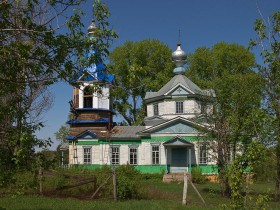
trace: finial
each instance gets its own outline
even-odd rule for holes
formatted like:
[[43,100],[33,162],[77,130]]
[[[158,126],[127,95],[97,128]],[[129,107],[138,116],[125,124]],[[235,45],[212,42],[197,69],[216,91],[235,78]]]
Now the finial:
[[180,30],[179,28],[178,41],[177,46],[181,46],[180,37]]

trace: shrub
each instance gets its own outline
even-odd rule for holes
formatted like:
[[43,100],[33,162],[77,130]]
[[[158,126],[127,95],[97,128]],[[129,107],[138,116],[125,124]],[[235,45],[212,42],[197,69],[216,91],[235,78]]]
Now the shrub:
[[117,179],[117,195],[118,199],[138,199],[142,198],[144,194],[144,190],[141,184],[141,176],[140,172],[136,170],[133,166],[129,165],[123,165],[119,167],[118,167],[116,171]]
[[0,184],[0,194],[2,193],[9,194],[19,195],[28,193],[32,192],[36,189],[37,185],[34,175],[34,173],[30,171],[15,171],[9,178],[1,176],[0,181],[3,184]]
[[192,168],[191,172],[192,180],[193,183],[199,183],[197,184],[205,183],[206,181],[205,177],[206,176],[202,175],[202,171],[201,168],[197,167],[193,167],[195,168]]

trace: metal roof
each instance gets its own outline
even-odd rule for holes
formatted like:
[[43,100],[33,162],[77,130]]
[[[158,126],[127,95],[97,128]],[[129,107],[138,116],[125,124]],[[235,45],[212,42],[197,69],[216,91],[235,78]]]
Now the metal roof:
[[68,143],[62,143],[59,148],[59,150],[64,151],[64,150],[68,150],[69,148],[69,147]]
[[147,127],[143,126],[115,126],[111,131],[111,138],[114,139],[140,139],[140,136],[137,135],[137,133],[145,129]]
[[167,93],[174,88],[179,85],[181,85],[195,94],[200,95],[210,96],[215,97],[215,94],[213,90],[203,90],[201,89],[194,83],[184,75],[176,75],[166,84],[157,92],[147,92],[145,96],[145,99],[148,99],[165,95]]
[[177,136],[163,143],[164,146],[194,146],[194,144],[190,142],[186,141],[186,140],[179,136]]
[[102,119],[94,120],[76,120],[72,119],[67,121],[66,123],[69,124],[85,124],[100,123],[107,123],[109,122],[109,118],[100,118]]

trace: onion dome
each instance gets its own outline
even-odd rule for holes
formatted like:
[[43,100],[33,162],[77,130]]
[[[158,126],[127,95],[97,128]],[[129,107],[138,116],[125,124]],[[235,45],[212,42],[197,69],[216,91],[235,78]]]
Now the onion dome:
[[172,59],[174,64],[175,62],[176,68],[172,71],[176,74],[183,74],[185,72],[185,68],[183,68],[183,66],[187,61],[186,62],[187,57],[186,53],[181,49],[181,45],[179,42],[177,45],[177,49],[172,54]]
[[92,22],[90,26],[88,28],[88,34],[91,36],[93,36],[94,33],[97,28],[93,20],[92,21]]

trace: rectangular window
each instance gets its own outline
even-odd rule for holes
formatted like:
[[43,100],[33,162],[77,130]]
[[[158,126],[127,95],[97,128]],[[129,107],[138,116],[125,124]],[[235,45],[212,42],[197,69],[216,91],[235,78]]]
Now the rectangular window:
[[205,144],[203,144],[199,146],[199,164],[207,164],[208,156],[207,145]]
[[137,148],[129,148],[129,164],[133,165],[137,165]]
[[183,109],[184,111],[183,106],[183,101],[178,101],[180,102],[176,102],[176,112],[177,114],[182,113],[183,113]]
[[159,160],[160,156],[159,158],[159,150],[160,152],[159,148],[160,150],[159,146],[157,146],[153,145],[152,148],[152,164],[154,164],[155,165],[160,163]]
[[84,164],[91,164],[91,148],[87,147],[83,148],[83,152],[84,162],[83,160]]
[[119,147],[111,147],[111,164],[114,165],[119,165]]
[[154,110],[154,115],[156,115],[154,116],[159,115],[158,104],[154,104],[153,106]]

